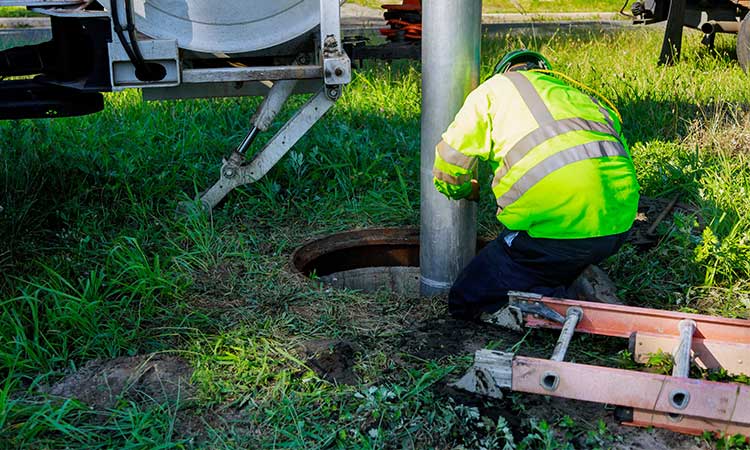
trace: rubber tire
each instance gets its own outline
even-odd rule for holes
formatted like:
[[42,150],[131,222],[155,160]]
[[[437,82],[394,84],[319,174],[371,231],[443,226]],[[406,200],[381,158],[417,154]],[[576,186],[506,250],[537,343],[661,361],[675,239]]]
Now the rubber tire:
[[736,50],[739,63],[743,70],[747,73],[750,68],[750,14],[747,14],[741,22],[740,28],[737,37]]

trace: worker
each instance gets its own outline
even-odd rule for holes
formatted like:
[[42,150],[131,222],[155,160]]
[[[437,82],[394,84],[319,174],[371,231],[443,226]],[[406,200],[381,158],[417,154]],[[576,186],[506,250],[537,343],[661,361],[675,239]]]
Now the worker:
[[507,304],[507,291],[521,291],[556,297],[566,297],[566,291],[587,266],[598,263],[618,251],[635,219],[639,197],[639,187],[617,109],[605,99],[594,97],[572,86],[572,80],[552,70],[548,60],[539,53],[527,50],[516,50],[505,55],[495,68],[495,74],[471,93],[437,146],[433,174],[436,189],[451,199],[479,200],[479,183],[477,179],[477,161],[486,161],[494,173],[490,187],[497,201],[497,218],[505,227],[498,237],[483,248],[458,276],[449,293],[449,312],[458,318],[477,319],[484,313],[491,314]]

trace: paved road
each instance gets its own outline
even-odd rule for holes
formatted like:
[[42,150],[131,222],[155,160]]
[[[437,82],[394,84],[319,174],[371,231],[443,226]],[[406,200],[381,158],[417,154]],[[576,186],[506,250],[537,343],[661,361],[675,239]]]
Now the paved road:
[[[550,13],[528,14],[508,13],[483,15],[483,31],[491,35],[512,32],[526,34],[548,35],[557,32],[584,30],[611,31],[633,26],[628,21],[623,19],[617,13],[585,12],[583,13]],[[42,42],[51,38],[48,18],[0,18],[0,49],[18,44],[19,42],[32,43]],[[348,34],[353,34],[376,30],[385,26],[381,10],[346,3],[342,7],[342,28]]]

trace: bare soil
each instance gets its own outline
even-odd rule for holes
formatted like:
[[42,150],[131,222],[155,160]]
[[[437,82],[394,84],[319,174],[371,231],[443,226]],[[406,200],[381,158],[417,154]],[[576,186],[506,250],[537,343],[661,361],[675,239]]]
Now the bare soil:
[[118,400],[125,399],[140,403],[147,402],[155,403],[176,402],[182,403],[194,399],[197,390],[190,383],[193,369],[188,362],[179,357],[157,354],[123,357],[108,360],[94,360],[87,363],[78,371],[67,376],[44,391],[48,394],[59,397],[76,399],[95,409],[102,410],[114,407]]
[[311,340],[302,344],[301,349],[301,353],[307,357],[306,363],[319,377],[326,380],[334,383],[352,385],[357,384],[358,380],[357,376],[354,371],[355,357],[355,348],[353,344],[347,341],[341,340]]
[[405,331],[396,347],[400,352],[416,356],[422,359],[428,359],[439,360],[448,356],[457,356],[472,355],[478,350],[486,347],[492,342],[510,345],[518,340],[520,336],[516,333],[481,322],[474,322],[459,320],[448,317],[443,317],[426,320],[418,324],[414,329]]

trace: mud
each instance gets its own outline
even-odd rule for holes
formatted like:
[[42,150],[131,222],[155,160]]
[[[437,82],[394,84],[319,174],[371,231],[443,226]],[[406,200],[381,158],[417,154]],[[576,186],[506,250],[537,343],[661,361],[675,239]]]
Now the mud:
[[354,365],[356,353],[354,345],[348,341],[338,340],[312,340],[306,342],[301,345],[301,351],[306,357],[306,363],[319,377],[328,381],[339,384],[353,385],[357,384],[359,380],[354,370]]
[[499,343],[501,347],[511,345],[520,339],[519,334],[491,325],[479,322],[472,322],[443,317],[445,318],[429,319],[419,324],[415,329],[406,331],[401,337],[397,347],[398,351],[425,359],[439,360],[448,356],[458,356],[473,355],[475,351],[484,348],[491,342]]
[[52,396],[77,399],[94,409],[102,410],[114,407],[118,400],[124,399],[142,403],[186,402],[195,399],[196,389],[189,383],[193,370],[189,363],[178,357],[155,354],[130,357],[122,357],[110,360],[94,360],[87,363],[78,371],[64,378],[43,391]]

